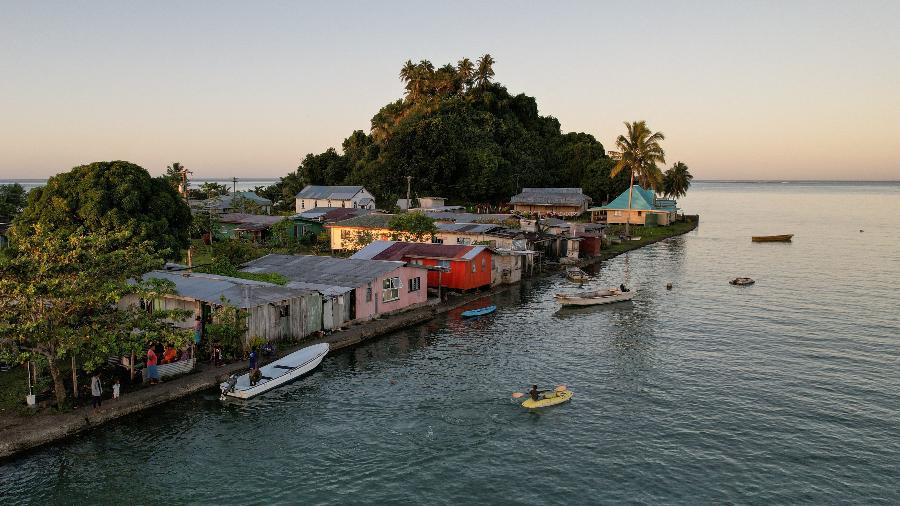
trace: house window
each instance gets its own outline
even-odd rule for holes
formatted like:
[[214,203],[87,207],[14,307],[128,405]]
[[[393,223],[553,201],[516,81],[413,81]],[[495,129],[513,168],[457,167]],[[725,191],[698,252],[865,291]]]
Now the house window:
[[471,244],[471,238],[459,237],[456,239],[456,243],[462,245],[467,245]]
[[372,283],[370,281],[367,285],[366,293],[366,297],[365,298],[366,302],[370,302],[372,301],[373,291]]
[[352,231],[350,230],[341,230],[341,237],[342,241],[352,240]]
[[481,267],[481,271],[484,272],[486,269],[486,258],[484,257],[482,257]]
[[402,285],[399,277],[392,277],[383,279],[383,287],[382,302],[388,302],[398,300],[400,296],[400,289]]
[[289,317],[290,315],[290,306],[289,304],[285,304],[280,307],[279,314],[280,317]]
[[438,261],[437,266],[447,270],[448,273],[451,269],[451,265],[450,261],[446,260],[442,260]]
[[153,300],[146,300],[142,298],[139,301],[140,306],[141,310],[143,310],[149,313],[153,313],[154,311],[154,307]]
[[422,260],[420,259],[414,259],[410,261],[410,265],[423,265]]
[[444,240],[442,238],[434,237],[432,240],[433,243],[438,244],[443,244]]
[[622,216],[622,212],[620,211],[614,211],[613,215],[616,216]]
[[409,288],[409,292],[419,291],[421,287],[421,279],[420,277],[410,278]]
[[473,273],[477,272],[477,266],[475,262],[471,262],[471,269]]
[[301,209],[305,209],[305,200],[303,199],[301,199]]

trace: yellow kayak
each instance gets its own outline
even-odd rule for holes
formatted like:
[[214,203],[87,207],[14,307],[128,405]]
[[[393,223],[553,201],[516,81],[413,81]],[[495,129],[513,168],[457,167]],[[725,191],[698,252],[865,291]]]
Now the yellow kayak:
[[560,392],[547,392],[545,397],[535,401],[530,398],[521,403],[522,406],[529,409],[540,408],[551,406],[565,402],[571,399],[573,392],[569,390],[567,390]]

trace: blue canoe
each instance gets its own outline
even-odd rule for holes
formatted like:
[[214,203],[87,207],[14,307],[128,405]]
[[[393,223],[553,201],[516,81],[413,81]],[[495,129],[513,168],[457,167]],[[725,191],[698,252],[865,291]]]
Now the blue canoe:
[[464,317],[472,317],[484,315],[492,313],[496,310],[496,306],[494,305],[489,306],[477,309],[469,310],[463,312],[460,314]]

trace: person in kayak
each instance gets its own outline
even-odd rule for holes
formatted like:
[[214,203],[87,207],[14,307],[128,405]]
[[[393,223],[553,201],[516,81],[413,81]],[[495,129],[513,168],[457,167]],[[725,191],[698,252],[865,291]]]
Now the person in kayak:
[[529,392],[530,397],[533,401],[537,401],[543,398],[547,398],[546,393],[550,390],[538,390],[537,385],[533,385],[531,390]]
[[625,285],[624,284],[620,284],[620,291],[623,293],[625,293],[629,291]]

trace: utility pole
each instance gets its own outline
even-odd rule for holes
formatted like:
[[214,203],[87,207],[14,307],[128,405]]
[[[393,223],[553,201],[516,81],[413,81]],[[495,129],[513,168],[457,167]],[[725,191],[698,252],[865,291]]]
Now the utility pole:
[[[189,205],[189,189],[188,174],[193,173],[185,167],[182,167],[181,172],[181,183],[180,187],[182,198],[184,199],[185,203]],[[192,265],[192,251],[193,245],[189,244],[187,254],[188,270],[191,271]],[[133,378],[133,364],[132,366],[132,380]]]
[[233,177],[232,179],[233,185],[233,189],[232,194],[236,193],[236,183],[238,182],[238,178],[237,177]]
[[412,207],[411,200],[410,201],[411,191],[411,182],[412,176],[408,175],[406,177],[408,185],[407,186],[407,210]]

